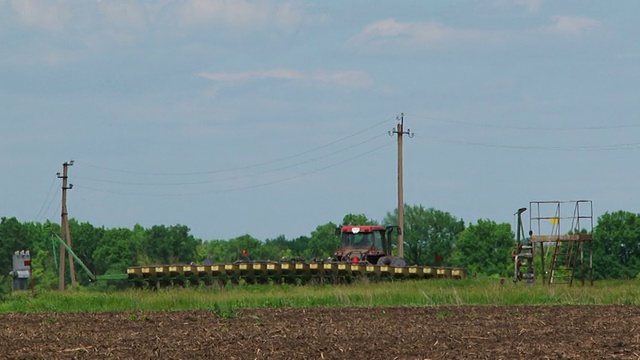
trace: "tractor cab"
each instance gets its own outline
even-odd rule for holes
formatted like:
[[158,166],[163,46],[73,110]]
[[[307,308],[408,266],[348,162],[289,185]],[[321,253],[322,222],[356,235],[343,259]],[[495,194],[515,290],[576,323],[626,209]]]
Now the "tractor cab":
[[395,227],[374,226],[370,225],[362,226],[357,226],[348,225],[338,228],[341,238],[341,248],[334,253],[335,260],[349,262],[367,262],[372,264],[376,264],[380,258],[391,255],[391,244],[390,233]]

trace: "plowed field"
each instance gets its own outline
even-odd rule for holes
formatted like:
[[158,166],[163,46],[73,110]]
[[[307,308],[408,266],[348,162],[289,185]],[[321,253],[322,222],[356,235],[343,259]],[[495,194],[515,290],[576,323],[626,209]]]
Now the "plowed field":
[[74,313],[0,314],[0,358],[13,359],[309,359],[603,359],[640,359],[640,306],[465,306],[459,307],[328,308],[239,310],[235,312],[205,311],[112,313]]

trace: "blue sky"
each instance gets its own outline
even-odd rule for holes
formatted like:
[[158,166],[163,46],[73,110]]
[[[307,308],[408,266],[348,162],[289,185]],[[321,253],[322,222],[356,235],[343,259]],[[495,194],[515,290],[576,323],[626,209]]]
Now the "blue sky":
[[120,227],[185,224],[201,239],[226,239],[248,233],[260,239],[308,235],[318,225],[331,221],[338,223],[346,213],[362,213],[379,221],[396,207],[396,140],[388,135],[401,112],[415,137],[404,139],[405,203],[444,210],[468,223],[483,218],[512,223],[515,210],[536,200],[593,200],[595,216],[615,210],[639,211],[637,159],[640,148],[640,21],[640,3],[633,1],[557,1],[529,0],[439,1],[245,1],[241,0],[131,1],[0,0],[0,162],[3,168],[0,216],[15,216],[21,221],[59,221],[62,162],[74,159],[69,175],[74,187],[67,196],[70,216],[97,226]]

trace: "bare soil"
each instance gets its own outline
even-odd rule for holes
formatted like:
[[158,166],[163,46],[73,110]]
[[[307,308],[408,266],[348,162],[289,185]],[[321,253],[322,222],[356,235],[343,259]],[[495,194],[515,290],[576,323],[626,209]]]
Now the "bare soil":
[[640,306],[464,306],[457,307],[320,308],[239,310],[235,312],[201,311],[113,313],[78,313],[0,314],[0,358],[9,359],[354,359],[640,359]]

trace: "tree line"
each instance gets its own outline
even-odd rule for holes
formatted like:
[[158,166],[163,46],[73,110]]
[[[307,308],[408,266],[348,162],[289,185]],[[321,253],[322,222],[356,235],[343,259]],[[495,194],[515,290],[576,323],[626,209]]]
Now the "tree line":
[[[127,267],[141,265],[202,263],[208,259],[214,262],[231,262],[242,258],[242,251],[246,250],[252,259],[269,260],[294,259],[321,259],[331,257],[341,244],[336,229],[340,224],[330,222],[317,226],[309,235],[288,239],[284,236],[261,240],[247,234],[230,239],[196,239],[185,225],[157,225],[147,228],[137,225],[132,228],[107,228],[69,219],[74,252],[94,274],[113,274],[126,272]],[[404,221],[405,259],[407,264],[466,267],[471,276],[511,277],[513,266],[511,253],[515,245],[514,229],[507,223],[497,223],[488,219],[481,219],[469,224],[447,212],[418,205],[405,205]],[[0,275],[0,293],[11,289],[11,280],[8,275],[12,268],[12,254],[19,250],[30,250],[32,259],[32,271],[36,286],[43,288],[57,288],[58,242],[52,234],[60,234],[60,227],[58,223],[21,222],[14,218],[2,217],[0,223]],[[621,210],[600,216],[593,230],[593,266],[595,279],[611,278],[620,279],[638,278],[640,273],[640,215]],[[398,221],[395,209],[380,222],[369,218],[364,214],[346,214],[340,225],[395,225]],[[89,285],[89,275],[77,269],[78,283]]]

